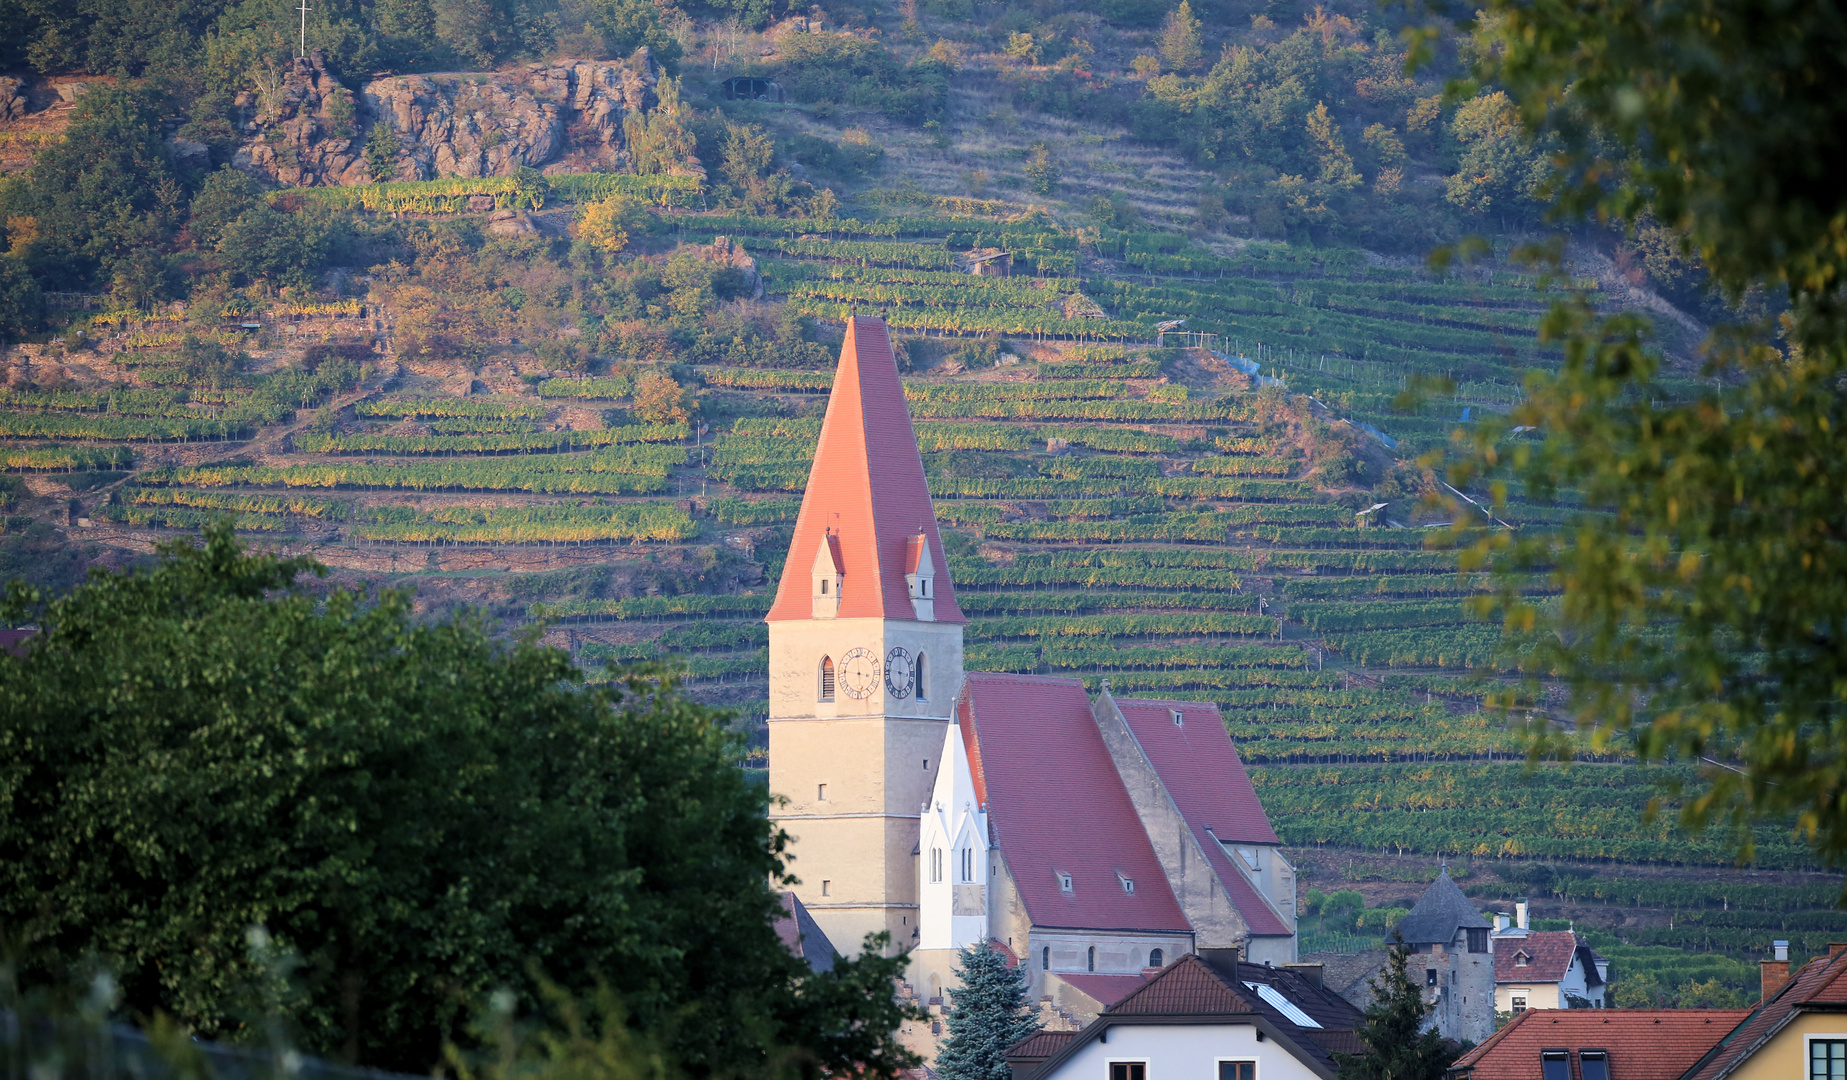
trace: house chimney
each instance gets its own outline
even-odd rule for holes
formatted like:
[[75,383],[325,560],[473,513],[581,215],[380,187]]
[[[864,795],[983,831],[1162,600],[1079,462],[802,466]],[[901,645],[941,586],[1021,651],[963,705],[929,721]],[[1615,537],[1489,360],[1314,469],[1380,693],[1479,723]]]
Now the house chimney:
[[1790,963],[1788,957],[1788,940],[1778,940],[1773,942],[1774,959],[1760,961],[1760,1000],[1767,1002],[1783,989],[1790,979]]
[[1516,901],[1515,907],[1516,913],[1516,924],[1519,930],[1529,930],[1529,904],[1526,898],[1521,898]]
[[1201,948],[1196,951],[1203,962],[1228,978],[1236,980],[1237,964],[1241,961],[1240,948],[1234,946],[1227,948]]
[[1494,932],[1497,934],[1505,933],[1509,927],[1510,923],[1510,917],[1503,913],[1496,913],[1494,917]]
[[1324,979],[1324,964],[1319,962],[1312,963],[1291,962],[1282,964],[1284,969],[1294,972],[1310,982],[1318,986],[1323,985]]

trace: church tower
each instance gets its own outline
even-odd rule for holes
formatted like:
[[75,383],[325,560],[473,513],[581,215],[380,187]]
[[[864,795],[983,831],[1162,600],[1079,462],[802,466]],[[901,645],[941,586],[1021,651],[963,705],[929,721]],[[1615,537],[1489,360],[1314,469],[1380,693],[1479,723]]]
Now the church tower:
[[794,890],[833,944],[853,955],[867,933],[889,931],[893,952],[916,944],[918,928],[918,831],[922,808],[930,798],[962,675],[963,616],[957,606],[887,328],[882,318],[850,317],[835,380],[778,592],[768,616],[770,792],[788,801],[772,808],[772,818],[790,834]]

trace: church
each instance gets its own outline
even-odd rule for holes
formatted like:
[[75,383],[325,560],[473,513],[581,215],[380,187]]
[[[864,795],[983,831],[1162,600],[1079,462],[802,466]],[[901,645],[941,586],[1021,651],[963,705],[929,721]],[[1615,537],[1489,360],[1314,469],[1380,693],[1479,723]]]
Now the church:
[[1082,1022],[1129,993],[1156,970],[1200,949],[1237,949],[1248,962],[1278,966],[1296,962],[1295,880],[1215,705],[1113,697],[1106,681],[1093,697],[1077,678],[964,672],[964,627],[887,327],[881,318],[852,316],[782,578],[769,614],[769,775],[773,818],[789,835],[795,898],[840,952],[855,954],[868,934],[887,933],[891,950],[910,952],[910,988],[924,1001],[942,998],[960,948],[986,941],[1026,968],[1032,996]]

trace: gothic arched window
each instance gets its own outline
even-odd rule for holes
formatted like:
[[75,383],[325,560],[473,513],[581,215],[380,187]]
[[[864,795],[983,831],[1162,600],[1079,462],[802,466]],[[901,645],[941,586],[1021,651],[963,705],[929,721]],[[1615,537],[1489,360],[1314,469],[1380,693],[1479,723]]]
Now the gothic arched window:
[[831,657],[825,656],[821,660],[819,672],[819,700],[823,702],[831,702],[835,700],[835,668]]
[[915,659],[914,668],[915,696],[917,701],[928,701],[928,695],[927,666],[925,654],[919,652]]
[[1159,948],[1151,949],[1149,956],[1148,966],[1157,968],[1163,966],[1164,955],[1163,950]]

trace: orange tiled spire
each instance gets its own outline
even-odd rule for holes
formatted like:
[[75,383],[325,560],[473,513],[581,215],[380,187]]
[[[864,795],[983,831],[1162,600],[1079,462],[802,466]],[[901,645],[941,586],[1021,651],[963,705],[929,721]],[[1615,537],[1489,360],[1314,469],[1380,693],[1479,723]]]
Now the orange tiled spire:
[[853,316],[847,322],[845,339],[815,457],[777,596],[766,621],[805,620],[814,616],[807,571],[830,534],[837,541],[844,573],[837,618],[916,619],[906,579],[912,538],[922,534],[929,546],[936,577],[933,591],[935,622],[965,623],[956,603],[918,448],[885,322],[877,317]]

